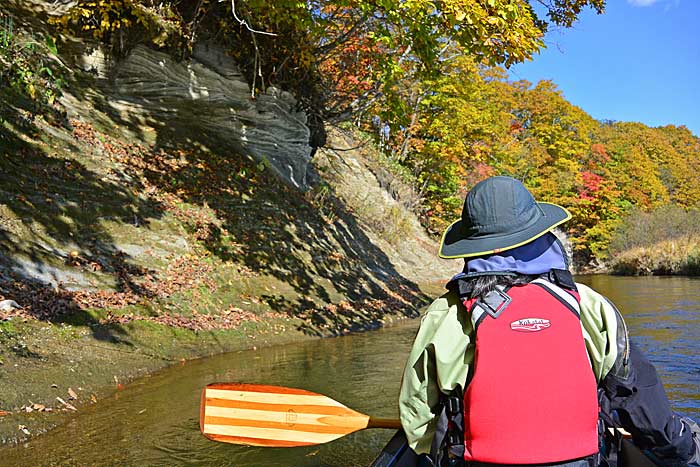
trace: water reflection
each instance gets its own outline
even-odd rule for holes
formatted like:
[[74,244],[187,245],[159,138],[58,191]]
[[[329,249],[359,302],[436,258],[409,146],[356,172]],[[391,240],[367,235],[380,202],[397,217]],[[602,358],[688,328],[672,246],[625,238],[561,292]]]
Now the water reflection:
[[[199,434],[198,425],[200,390],[210,382],[237,381],[297,387],[328,395],[354,409],[378,417],[393,418],[397,416],[396,398],[405,358],[418,325],[415,320],[397,327],[370,333],[252,351],[238,352],[176,367],[130,385],[110,399],[84,409],[68,424],[23,446],[0,450],[0,465],[13,467],[66,466],[76,467],[103,466],[333,466],[342,467],[367,465],[392,434],[385,430],[365,430],[324,445],[293,449],[240,447],[210,441]],[[578,278],[610,298],[623,311],[632,335],[659,369],[675,409],[700,420],[700,402],[697,389],[700,385],[700,292],[698,280],[683,278],[631,278],[593,276]]]
[[700,396],[697,391],[700,386],[700,278],[672,277],[634,277],[590,276],[577,279],[604,294],[617,305],[625,318],[632,338],[647,354],[656,367],[661,377],[676,411],[700,420]]
[[289,449],[243,447],[212,442],[200,435],[198,421],[200,391],[206,384],[217,381],[241,381],[302,388],[327,395],[360,412],[383,418],[397,418],[396,398],[405,357],[416,330],[417,320],[388,330],[292,345],[228,354],[176,367],[130,385],[111,399],[84,410],[68,424],[23,446],[2,450],[0,464],[4,466],[182,466],[341,466],[367,465],[393,433],[383,430],[369,430],[351,435],[326,445]]

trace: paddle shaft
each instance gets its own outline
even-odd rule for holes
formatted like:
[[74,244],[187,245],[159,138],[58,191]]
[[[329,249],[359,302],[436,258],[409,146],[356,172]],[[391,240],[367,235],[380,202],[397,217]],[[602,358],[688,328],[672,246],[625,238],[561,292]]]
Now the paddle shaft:
[[376,418],[370,417],[366,428],[376,428],[397,429],[401,429],[401,424],[400,420],[396,419],[390,419]]

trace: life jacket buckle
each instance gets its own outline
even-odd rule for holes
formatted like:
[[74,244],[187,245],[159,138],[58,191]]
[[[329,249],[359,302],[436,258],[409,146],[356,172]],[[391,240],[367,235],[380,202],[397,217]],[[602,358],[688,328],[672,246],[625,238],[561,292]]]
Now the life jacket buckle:
[[499,289],[496,289],[491,291],[482,298],[479,303],[488,314],[495,319],[506,309],[511,302],[512,298]]
[[447,414],[453,416],[461,413],[462,409],[460,399],[456,397],[446,397],[446,408]]

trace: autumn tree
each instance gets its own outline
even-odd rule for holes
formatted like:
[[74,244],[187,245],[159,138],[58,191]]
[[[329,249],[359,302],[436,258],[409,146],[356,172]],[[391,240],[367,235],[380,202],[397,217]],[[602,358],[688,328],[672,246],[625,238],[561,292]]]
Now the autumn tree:
[[584,7],[591,7],[602,13],[605,0],[551,0],[538,2],[538,11],[526,0],[377,0],[235,0],[228,2],[205,0],[156,1],[152,0],[81,0],[58,22],[63,28],[85,33],[121,49],[145,38],[158,46],[166,48],[183,57],[196,40],[214,40],[227,46],[245,69],[254,89],[274,84],[295,92],[311,115],[337,121],[351,118],[381,100],[386,104],[401,105],[395,97],[389,97],[406,75],[440,74],[445,66],[442,54],[446,47],[453,46],[479,63],[510,65],[530,58],[543,47],[543,35],[551,25],[570,27]]
[[[429,228],[437,232],[458,215],[464,193],[479,180],[493,174],[507,174],[523,180],[537,198],[561,204],[570,209],[575,218],[568,225],[577,240],[578,253],[582,258],[603,257],[613,232],[633,206],[647,211],[671,203],[690,208],[700,199],[700,185],[696,182],[700,167],[700,141],[684,127],[651,128],[638,123],[599,122],[568,101],[553,82],[510,81],[504,68],[530,58],[543,47],[543,36],[549,27],[570,27],[585,6],[602,12],[603,0],[552,0],[533,3],[523,0],[446,0],[438,3],[427,0],[249,0],[219,1],[80,0],[68,15],[59,20],[61,27],[81,30],[116,47],[128,47],[134,36],[185,57],[193,43],[199,40],[215,41],[227,48],[248,74],[252,95],[273,84],[294,92],[316,128],[322,130],[324,123],[351,120],[371,130],[375,117],[389,130],[388,155],[414,173],[417,187],[425,197]],[[313,144],[323,144],[322,134]]]

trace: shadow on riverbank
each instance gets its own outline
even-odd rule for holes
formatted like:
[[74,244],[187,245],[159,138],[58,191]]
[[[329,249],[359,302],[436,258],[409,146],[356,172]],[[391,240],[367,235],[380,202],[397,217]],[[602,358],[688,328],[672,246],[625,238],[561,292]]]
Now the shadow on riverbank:
[[[0,438],[11,443],[39,434],[76,410],[82,411],[134,379],[182,361],[229,351],[367,330],[416,316],[429,297],[417,284],[450,276],[435,257],[433,241],[422,231],[417,221],[375,175],[372,148],[343,152],[344,162],[327,171],[318,163],[319,182],[305,194],[279,182],[270,168],[227,146],[217,134],[205,132],[189,116],[187,102],[174,109],[175,118],[113,105],[120,97],[109,81],[75,66],[75,56],[62,56],[67,77],[57,114],[36,107],[5,89],[0,90],[0,168],[4,175],[0,180],[0,309]],[[47,12],[33,8],[42,2],[10,2],[2,8],[15,7],[15,27],[40,32],[46,25]],[[329,143],[335,147],[360,147],[350,133]],[[73,52],[79,44],[70,38],[57,46]],[[400,221],[400,230],[389,230],[394,219]],[[319,151],[326,163],[335,156]],[[383,212],[401,216],[381,218]]]

